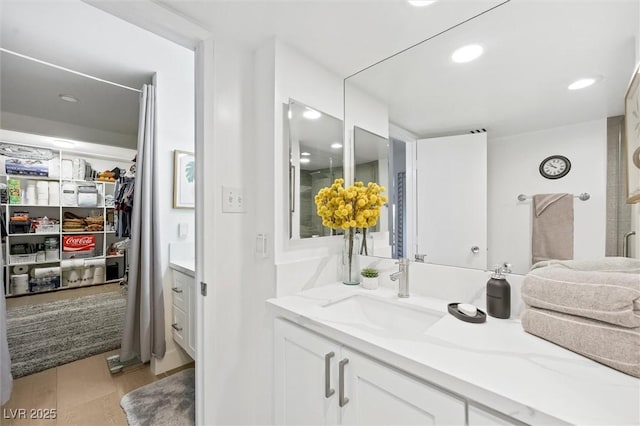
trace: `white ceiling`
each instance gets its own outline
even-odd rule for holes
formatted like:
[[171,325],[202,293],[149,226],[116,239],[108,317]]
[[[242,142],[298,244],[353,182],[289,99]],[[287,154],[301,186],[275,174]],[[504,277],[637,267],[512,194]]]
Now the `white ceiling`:
[[[137,140],[139,99],[139,93],[113,86],[35,62],[4,52],[0,52],[0,106],[3,113],[12,113],[115,133],[122,136],[115,141],[127,146],[132,142],[134,146]],[[66,102],[58,98],[60,94],[72,95],[78,99],[77,103]],[[68,135],[53,135],[63,137]]]
[[411,6],[404,0],[219,0],[201,1],[179,0],[159,0],[163,5],[210,30],[216,39],[231,40],[252,50],[261,46],[265,41],[275,37],[300,51],[318,63],[345,77],[427,38],[447,28],[503,2],[505,0],[441,0],[428,7],[418,8]]
[[[112,86],[2,52],[0,56],[0,106],[2,113],[2,127],[11,130],[48,135],[59,138],[84,140],[96,143],[136,149],[137,140],[138,104],[138,93]],[[0,47],[47,62],[138,89],[151,80],[154,70],[144,69],[129,61],[114,62],[100,53],[104,50],[100,28],[108,24],[109,20],[83,20],[82,16],[95,16],[90,13],[94,8],[81,2],[61,1],[32,1],[0,0],[2,8],[0,19]],[[81,100],[76,104],[60,101],[58,94],[70,94]],[[116,43],[131,34],[123,28],[119,34],[113,34],[109,37]],[[100,49],[87,49],[91,44],[100,45]],[[122,43],[116,49],[122,49],[127,45]],[[34,116],[35,120],[21,118]]]
[[[353,84],[387,103],[389,107],[390,121],[422,137],[469,132],[473,129],[484,128],[494,137],[520,133],[623,114],[623,99],[635,62],[635,37],[638,33],[638,0],[616,0],[582,1],[568,0],[542,1],[513,0],[488,13],[421,45],[350,78],[347,84]],[[453,63],[449,57],[456,48],[471,43],[480,43],[485,48],[485,54],[475,61],[464,64]],[[566,88],[572,81],[589,76],[602,76],[602,80],[591,88],[571,92]]]

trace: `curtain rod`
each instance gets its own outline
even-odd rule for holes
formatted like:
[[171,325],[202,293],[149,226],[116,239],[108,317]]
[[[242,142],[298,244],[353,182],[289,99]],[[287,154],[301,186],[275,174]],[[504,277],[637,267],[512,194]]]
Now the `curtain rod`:
[[100,82],[118,87],[139,93],[141,93],[141,90],[100,78],[87,74],[44,61],[3,48],[0,47],[0,51],[20,57],[37,63],[74,74]]

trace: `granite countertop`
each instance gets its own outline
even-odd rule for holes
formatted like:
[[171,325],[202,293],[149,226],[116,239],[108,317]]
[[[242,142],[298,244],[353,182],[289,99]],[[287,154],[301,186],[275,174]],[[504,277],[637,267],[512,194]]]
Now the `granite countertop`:
[[195,259],[177,259],[175,260],[171,260],[169,264],[170,268],[188,275],[195,278]]
[[[336,283],[312,289],[290,296],[267,300],[268,305],[276,316],[283,317],[421,378],[530,424],[583,424],[604,425],[640,424],[640,380],[602,365],[523,331],[519,319],[501,320],[490,317],[483,324],[473,324],[460,321],[447,313],[447,301],[413,295],[407,299],[399,299],[391,289],[366,290]],[[355,294],[365,294],[375,298],[391,299],[396,303],[412,305],[440,312],[445,315],[419,335],[382,333],[346,314],[338,318],[327,313],[322,307]]]

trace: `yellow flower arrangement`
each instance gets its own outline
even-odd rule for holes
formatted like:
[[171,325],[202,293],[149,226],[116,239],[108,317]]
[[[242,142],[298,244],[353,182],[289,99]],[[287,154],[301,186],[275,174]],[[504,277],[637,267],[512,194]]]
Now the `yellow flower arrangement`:
[[[322,188],[315,197],[317,213],[322,219],[323,225],[330,228],[345,230],[345,240],[347,244],[343,253],[343,283],[348,284],[358,284],[360,275],[357,267],[357,255],[354,263],[354,237],[356,228],[362,228],[364,237],[366,237],[366,228],[377,225],[381,206],[385,204],[388,198],[380,194],[385,192],[385,188],[376,183],[370,182],[365,186],[363,182],[356,182],[348,188],[343,187],[344,179],[338,177],[330,187]],[[363,238],[363,248],[367,239]]]
[[372,182],[365,186],[362,182],[356,182],[348,188],[343,187],[344,179],[339,178],[329,187],[322,188],[315,197],[317,213],[321,218],[324,226],[334,229],[364,228],[376,226],[380,213],[380,208],[387,201],[387,197],[380,194],[386,191],[384,187]]

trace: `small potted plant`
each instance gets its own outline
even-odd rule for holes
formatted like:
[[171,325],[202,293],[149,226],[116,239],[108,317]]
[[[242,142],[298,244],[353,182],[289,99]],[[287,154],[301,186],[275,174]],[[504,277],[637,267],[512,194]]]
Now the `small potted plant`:
[[362,279],[361,284],[363,288],[372,290],[377,289],[379,285],[378,281],[379,271],[373,268],[364,268],[361,272]]

